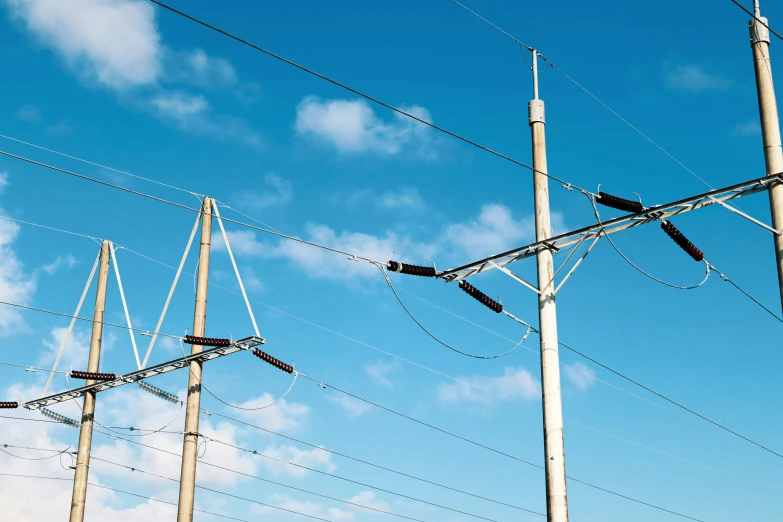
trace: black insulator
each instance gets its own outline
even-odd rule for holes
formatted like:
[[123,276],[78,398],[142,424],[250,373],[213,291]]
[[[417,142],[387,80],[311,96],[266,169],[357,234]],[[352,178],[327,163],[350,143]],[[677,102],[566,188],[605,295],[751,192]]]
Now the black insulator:
[[0,402],[0,409],[16,409],[20,406],[18,402]]
[[503,309],[502,304],[494,300],[476,288],[465,280],[461,280],[459,283],[459,288],[466,292],[485,306],[497,313],[501,313]]
[[252,351],[253,354],[269,364],[289,374],[293,374],[294,370],[293,366],[287,364],[260,350],[255,347]]
[[92,372],[85,372],[73,370],[71,373],[71,377],[77,379],[91,380],[102,381],[107,381],[116,380],[117,376],[115,374]]
[[704,254],[679,231],[674,225],[667,221],[663,221],[661,227],[674,241],[679,246],[695,260],[701,262],[704,258]]
[[206,346],[221,347],[227,347],[232,345],[232,341],[229,339],[211,338],[191,336],[192,335],[186,335],[183,339],[184,343],[194,345]]
[[609,207],[634,213],[642,212],[644,208],[641,202],[629,200],[608,194],[600,191],[596,200],[598,203]]
[[389,261],[387,264],[387,269],[391,271],[411,275],[426,277],[436,277],[436,271],[434,267],[430,267],[406,264],[393,261]]

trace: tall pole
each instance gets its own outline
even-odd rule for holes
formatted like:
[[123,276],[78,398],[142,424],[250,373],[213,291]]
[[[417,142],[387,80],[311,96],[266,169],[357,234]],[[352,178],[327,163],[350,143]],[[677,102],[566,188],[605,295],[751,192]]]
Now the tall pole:
[[[554,266],[552,251],[545,248],[538,251],[537,258],[542,389],[547,506],[547,522],[568,522],[568,516],[563,424],[556,308],[554,289]],[[533,78],[534,98],[529,104],[529,122],[531,127],[533,152],[536,240],[545,241],[552,236],[551,227],[547,171],[544,102],[538,98],[538,77],[537,52],[533,49]]]
[[[187,397],[184,440],[183,446],[177,522],[192,522],[193,517],[198,441],[202,370],[202,362],[191,362]],[[212,201],[211,197],[205,197],[202,208],[202,226],[198,268],[195,309],[192,336],[203,337],[205,333],[212,225]],[[203,346],[192,345],[192,353],[198,353],[203,351]]]
[[[84,397],[79,440],[69,522],[83,522],[85,513],[86,498],[88,481],[90,456],[96,396],[96,392],[87,392]],[[97,286],[87,370],[94,373],[99,371],[106,297],[110,258],[110,242],[104,240],[101,247],[99,275]],[[87,384],[94,384],[96,380],[87,380]]]
[[[772,74],[769,50],[770,42],[770,30],[765,26],[767,19],[760,16],[759,1],[755,0],[755,18],[749,23],[752,49],[753,53],[763,140],[766,168],[767,175],[776,174],[783,172],[783,149],[781,145],[781,137],[779,117]],[[777,183],[769,188],[769,194],[773,228],[779,231],[783,231],[783,185]],[[783,302],[783,236],[775,234],[774,239],[775,249],[781,299]]]

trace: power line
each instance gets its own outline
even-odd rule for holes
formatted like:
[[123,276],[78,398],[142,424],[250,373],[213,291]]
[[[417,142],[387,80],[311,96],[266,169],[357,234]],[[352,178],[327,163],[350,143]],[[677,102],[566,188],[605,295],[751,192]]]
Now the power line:
[[[358,485],[403,498],[461,514],[493,522],[498,522],[491,519],[418,498],[406,495],[365,483],[342,477],[261,453],[199,434],[203,439],[245,452],[286,464]],[[201,464],[265,482],[335,501],[369,509],[385,514],[418,522],[423,521],[382,510],[378,510],[336,498],[273,481],[232,469],[209,463],[201,460]],[[177,457],[182,457],[179,454],[149,445],[117,437],[118,439]],[[475,495],[470,495],[491,502],[545,517],[544,514],[522,508],[501,502],[488,499]]]
[[780,39],[783,40],[783,36],[770,27],[767,23],[753,13],[736,0],[731,0],[734,4],[744,11],[754,19],[768,29],[772,33]]
[[[170,505],[176,507],[178,503],[164,501],[159,499],[125,491],[98,484],[89,482],[89,486],[143,499],[144,500]],[[19,478],[29,478],[43,480],[50,480],[71,482],[74,479],[70,478],[51,477],[32,475],[16,474],[0,473],[0,476],[3,476]],[[249,522],[249,521],[222,514],[194,508],[194,511],[221,518],[241,522]]]
[[589,192],[570,183],[544,172],[538,171],[531,166],[476,142],[416,116],[338,81],[310,69],[259,46],[229,32],[157,0],[148,0],[151,2],[167,10],[243,44],[307,73],[317,77],[354,94],[397,113],[457,139],[507,161],[527,169],[541,174],[566,186],[575,188],[582,192]]
[[[0,365],[4,365],[9,366],[16,367],[24,369],[28,371],[41,371],[50,372],[52,369],[47,369],[30,366],[21,365],[12,363],[4,362],[0,361]],[[69,375],[69,372],[64,372],[55,370],[54,373]]]

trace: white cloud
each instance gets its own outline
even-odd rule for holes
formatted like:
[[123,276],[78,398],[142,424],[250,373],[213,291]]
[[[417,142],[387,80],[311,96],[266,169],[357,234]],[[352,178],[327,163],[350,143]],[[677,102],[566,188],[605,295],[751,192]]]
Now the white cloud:
[[667,87],[672,90],[694,93],[700,93],[712,91],[723,91],[729,89],[732,85],[731,80],[720,76],[709,73],[699,66],[691,64],[681,64],[679,65],[667,64],[667,71],[665,75],[665,83]]
[[741,124],[737,124],[734,128],[732,132],[732,136],[744,137],[761,136],[761,127],[758,121],[754,119]]
[[42,267],[43,271],[50,275],[52,275],[63,267],[70,268],[74,267],[77,263],[76,259],[70,254],[65,256],[59,256],[51,263]]
[[594,385],[596,381],[596,376],[594,371],[584,363],[580,362],[577,362],[564,367],[565,374],[570,382],[581,391],[585,391]]
[[4,193],[9,184],[8,179],[8,173],[5,171],[0,171],[0,195]]
[[[263,427],[272,431],[292,431],[301,428],[303,424],[308,420],[310,409],[306,404],[288,402],[284,399],[273,406],[255,411],[240,411],[239,415],[249,422]],[[269,393],[264,393],[260,396],[238,405],[243,408],[257,408],[268,405],[274,402],[275,398]]]
[[352,205],[356,205],[368,203],[380,210],[416,210],[424,208],[426,205],[417,188],[415,187],[402,187],[397,190],[384,192],[379,194],[370,189],[357,190],[346,198],[346,202]]
[[[318,469],[331,473],[337,468],[332,459],[332,455],[328,452],[321,449],[303,450],[294,446],[287,445],[283,446],[276,446],[272,445],[263,450],[263,454],[288,462],[309,468]],[[270,459],[263,459],[270,471],[275,475],[290,475],[296,477],[303,477],[309,472],[303,468]]]
[[233,65],[226,59],[210,56],[201,49],[196,49],[191,51],[177,52],[166,49],[165,54],[165,69],[164,74],[167,81],[178,83],[185,83],[208,89],[217,89],[237,86],[239,82],[238,75]]
[[257,191],[247,190],[235,194],[233,198],[237,206],[258,210],[262,210],[274,206],[283,206],[289,204],[293,198],[293,191],[291,183],[278,175],[270,172],[264,176],[264,183],[269,189],[261,192]]
[[[310,502],[295,500],[283,495],[276,494],[270,503],[280,508],[313,517],[323,518],[336,522],[345,522],[354,520],[354,513],[349,511],[337,508],[328,508],[321,504]],[[262,515],[270,515],[275,518],[279,518],[287,515],[287,514],[271,507],[264,507],[255,505],[251,508],[254,513]]]
[[[322,100],[318,97],[308,96],[298,104],[295,128],[298,135],[315,139],[329,144],[342,153],[354,153],[373,152],[391,156],[402,155],[428,159],[433,159],[437,157],[430,129],[423,124],[396,113],[388,120],[382,120],[364,100]],[[425,121],[432,121],[426,108],[417,106],[403,108],[408,112]]]
[[374,509],[389,512],[391,511],[391,507],[387,502],[377,499],[376,495],[371,491],[364,491],[348,499],[349,502]]
[[482,405],[491,405],[500,400],[508,401],[529,400],[540,397],[540,385],[530,372],[521,367],[517,368],[507,367],[502,375],[496,376],[471,376],[461,377],[459,382],[439,385],[437,391],[438,400],[443,403],[470,403]]
[[[18,236],[20,230],[18,224],[4,220],[0,220],[0,294],[5,301],[17,304],[26,305],[30,303],[37,286],[35,276],[26,272],[12,245]],[[25,323],[19,311],[8,306],[0,306],[0,335],[4,335],[23,327]],[[3,175],[0,180],[7,183],[6,179]]]
[[477,219],[466,224],[454,224],[447,229],[446,236],[449,242],[455,247],[467,254],[471,254],[473,258],[501,252],[532,238],[534,234],[534,222],[532,217],[515,220],[507,207],[499,204],[490,204],[483,206]]
[[389,363],[380,362],[378,363],[372,364],[365,367],[365,371],[372,380],[381,386],[389,388],[395,387],[389,378],[389,373],[399,368],[399,363],[395,362]]
[[258,277],[254,270],[249,267],[245,267],[240,269],[241,274],[243,283],[247,291],[259,291],[263,290],[264,286],[262,282]]
[[121,88],[151,84],[157,79],[160,68],[160,39],[155,22],[155,11],[150,3],[134,0],[5,0],[15,18],[23,21],[29,30],[39,38],[44,44],[54,48],[78,72],[113,88]]
[[22,121],[28,123],[39,124],[42,120],[42,116],[39,108],[33,105],[22,105],[17,112],[17,118]]
[[184,131],[199,135],[207,136],[222,141],[237,141],[253,148],[260,148],[262,144],[260,136],[243,120],[226,115],[216,114],[205,97],[201,95],[193,95],[184,91],[161,91],[149,100],[148,105],[158,116]]
[[367,403],[336,392],[326,397],[331,402],[341,407],[346,412],[349,417],[354,418],[359,417],[369,412],[371,408]]

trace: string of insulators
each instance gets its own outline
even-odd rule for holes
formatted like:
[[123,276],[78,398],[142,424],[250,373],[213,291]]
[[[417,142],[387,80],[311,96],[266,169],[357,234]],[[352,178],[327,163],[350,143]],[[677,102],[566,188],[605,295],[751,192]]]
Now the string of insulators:
[[80,427],[80,423],[73,419],[64,416],[60,414],[46,408],[40,408],[40,412],[45,416],[62,423],[74,427]]
[[634,213],[642,212],[644,208],[641,202],[629,200],[608,194],[600,191],[596,200],[599,204],[613,208]]
[[704,259],[704,254],[692,243],[669,221],[662,221],[662,228],[671,239],[695,260],[699,262]]
[[0,409],[16,409],[20,406],[18,402],[0,402]]
[[269,364],[289,374],[293,374],[294,370],[293,366],[287,364],[260,350],[255,347],[252,351],[253,354]]
[[183,402],[175,395],[143,381],[138,381],[137,383],[140,388],[158,397],[170,402],[177,404],[181,404]]
[[71,377],[75,379],[91,380],[102,381],[111,381],[118,379],[116,374],[93,372],[86,372],[73,370],[71,373]]
[[387,269],[394,272],[398,272],[404,274],[426,277],[436,277],[436,271],[434,267],[421,266],[402,263],[394,261],[389,261],[387,264]]
[[482,304],[497,313],[501,313],[503,309],[502,304],[494,300],[476,288],[465,280],[461,280],[458,287],[467,293]]
[[213,338],[199,337],[187,335],[183,339],[184,343],[194,345],[206,346],[219,347],[227,347],[232,345],[232,341],[229,339]]

